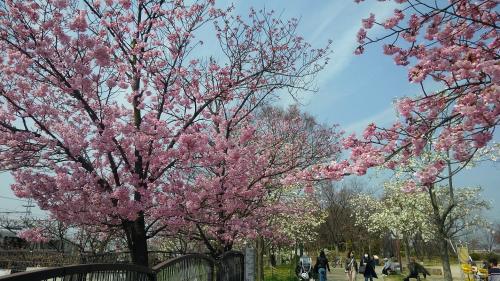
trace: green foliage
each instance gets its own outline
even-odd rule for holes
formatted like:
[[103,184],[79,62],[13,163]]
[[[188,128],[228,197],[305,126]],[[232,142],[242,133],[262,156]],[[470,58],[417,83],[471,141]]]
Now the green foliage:
[[482,260],[482,257],[480,256],[483,256],[479,253],[470,253],[470,256],[472,260],[477,261]]
[[[429,259],[430,258],[425,258],[422,264],[425,266],[440,266],[442,265],[442,261],[440,257],[436,256]],[[456,256],[451,255],[449,256],[450,264],[458,264],[458,260],[456,257]]]
[[499,259],[500,256],[492,252],[483,252],[485,253],[472,252],[474,253],[470,253],[470,257],[471,257],[473,261],[479,261],[486,260],[486,261],[493,257]]

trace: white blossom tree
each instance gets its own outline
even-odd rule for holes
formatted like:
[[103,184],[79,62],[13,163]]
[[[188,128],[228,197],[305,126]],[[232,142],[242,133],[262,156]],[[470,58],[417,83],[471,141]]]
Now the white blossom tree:
[[[412,190],[407,189],[407,182],[401,179],[402,174],[397,174],[394,179],[385,183],[383,195],[380,199],[370,194],[360,194],[351,200],[356,216],[356,224],[365,226],[369,232],[382,234],[389,232],[404,242],[407,262],[409,262],[410,239],[418,235],[425,241],[443,241],[447,243],[451,240],[456,239],[462,235],[486,224],[485,220],[481,215],[481,211],[489,207],[489,202],[480,196],[481,187],[451,188],[447,185],[434,185],[431,190],[419,186]],[[443,266],[448,262],[443,260]]]

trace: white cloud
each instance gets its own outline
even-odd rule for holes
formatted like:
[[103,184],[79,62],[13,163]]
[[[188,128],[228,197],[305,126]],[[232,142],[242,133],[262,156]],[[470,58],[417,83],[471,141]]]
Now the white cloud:
[[[345,25],[351,27],[347,29],[337,37],[333,37],[333,52],[332,59],[326,69],[319,75],[318,80],[319,85],[321,86],[327,83],[337,74],[346,68],[353,58],[355,49],[358,45],[357,40],[357,33],[361,26],[361,19],[368,16],[369,11],[375,11],[376,17],[379,20],[387,18],[388,16],[392,14],[397,4],[393,2],[387,3],[376,3],[376,2],[371,5],[366,5],[364,9],[359,9],[359,12],[354,15],[343,18],[348,18],[352,21]],[[384,31],[384,29],[375,29],[370,31],[369,35],[375,37]],[[321,33],[327,32],[326,27]],[[364,6],[361,4],[360,8]]]
[[320,39],[325,39],[329,37],[324,35],[328,33],[328,29],[331,29],[331,24],[335,22],[340,14],[346,7],[348,4],[352,4],[348,1],[334,1],[327,7],[323,10],[325,11],[322,16],[326,19],[319,24],[315,24],[311,27],[315,29],[315,31],[312,35],[307,37],[308,41],[312,42],[316,42]]
[[[316,78],[316,84],[320,89],[324,87],[334,79],[336,75],[348,67],[354,56],[354,49],[358,46],[357,39],[357,33],[361,26],[361,19],[368,16],[370,11],[375,11],[377,19],[383,19],[391,15],[397,4],[392,2],[379,3],[375,2],[370,5],[364,4],[357,6],[357,12],[349,15],[345,15],[347,5],[357,5],[348,1],[335,1],[326,8],[322,16],[315,16],[327,18],[318,24],[314,20],[306,18],[302,18],[303,23],[307,21],[314,23],[310,28],[316,31],[310,36],[306,36],[307,41],[313,43],[313,47],[316,42],[326,41],[329,37],[333,39],[331,59],[326,67]],[[291,96],[282,96],[279,103],[284,106],[297,103]],[[300,104],[308,104],[313,97],[313,94],[305,94],[300,96]],[[340,34],[332,34],[333,24],[341,25],[346,27]],[[348,93],[336,95],[334,99],[329,99],[330,103],[336,99],[348,97]],[[373,36],[380,34],[383,29],[371,31],[370,35]]]
[[363,132],[367,125],[374,122],[378,126],[382,126],[387,125],[396,120],[396,113],[394,108],[392,104],[386,108],[382,111],[358,121],[348,124],[343,128],[347,134],[356,133],[358,134]]

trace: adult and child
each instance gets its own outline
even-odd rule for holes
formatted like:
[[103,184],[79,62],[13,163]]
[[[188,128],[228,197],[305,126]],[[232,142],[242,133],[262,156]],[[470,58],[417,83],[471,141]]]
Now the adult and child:
[[327,281],[327,275],[326,271],[330,272],[329,262],[323,250],[321,250],[316,260],[316,263],[313,269],[311,258],[304,255],[299,259],[299,262],[296,268],[296,274],[299,280],[310,280],[313,276],[315,272],[318,276],[320,281]]
[[295,271],[298,278],[302,281],[309,281],[313,274],[313,271],[312,262],[311,258],[305,255],[302,255],[299,260],[298,264]]
[[360,264],[358,271],[359,273],[363,273],[363,274],[365,281],[369,281],[367,280],[373,281],[373,278],[378,278],[378,277],[375,271],[375,261],[373,257],[366,253],[365,253],[361,259]]

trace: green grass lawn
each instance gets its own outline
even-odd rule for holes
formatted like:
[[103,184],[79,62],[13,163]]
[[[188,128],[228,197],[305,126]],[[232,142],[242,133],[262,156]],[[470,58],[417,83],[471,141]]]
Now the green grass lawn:
[[404,280],[402,279],[406,276],[402,275],[390,275],[388,276],[383,276],[383,280],[386,281],[399,281]]
[[281,265],[273,268],[269,267],[265,267],[264,270],[264,280],[267,281],[296,281],[294,270],[291,265]]

